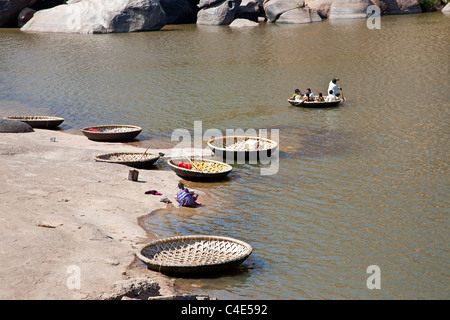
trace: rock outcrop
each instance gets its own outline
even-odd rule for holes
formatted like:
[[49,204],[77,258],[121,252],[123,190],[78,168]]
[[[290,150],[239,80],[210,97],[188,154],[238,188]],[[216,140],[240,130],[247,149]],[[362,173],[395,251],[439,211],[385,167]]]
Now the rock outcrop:
[[0,0],[0,27],[17,27],[17,18],[19,14],[23,9],[32,5],[36,0]]
[[317,22],[322,21],[321,17],[318,15],[317,11],[312,9],[305,6],[304,0],[265,0],[264,3],[264,8],[267,18],[270,22],[285,23],[304,23]]
[[442,10],[443,14],[444,13],[450,14],[450,3],[448,3]]
[[301,8],[290,10],[281,14],[279,18],[275,21],[278,23],[285,23],[296,24],[305,23],[318,22],[322,21],[322,19],[318,14],[316,10],[312,10],[311,8],[305,7],[306,8]]
[[259,23],[251,20],[245,19],[237,18],[228,26],[238,28],[251,27],[255,27],[259,26]]
[[34,132],[34,129],[28,124],[24,122],[18,120],[0,119],[0,133],[19,133]]
[[363,18],[367,18],[367,7],[374,4],[371,0],[334,0],[330,8],[328,19],[344,19]]
[[197,24],[204,25],[229,25],[235,18],[237,12],[241,3],[241,0],[200,0],[198,7],[200,9],[197,15]]
[[29,21],[34,15],[34,14],[36,11],[30,8],[27,7],[20,11],[17,18],[17,23],[19,28],[21,27]]
[[421,7],[417,0],[372,0],[373,4],[377,5],[380,9],[381,15],[395,15],[404,14],[421,13],[422,11]]
[[49,32],[72,33],[105,33],[128,32],[160,30],[166,23],[166,16],[158,0],[69,0],[66,4],[60,5],[49,9],[37,11],[31,20],[26,23],[20,30],[30,32]]
[[289,11],[299,9],[304,7],[304,0],[264,0],[263,6],[267,19],[271,22],[275,22],[281,15]]
[[316,11],[321,18],[323,19],[327,18],[329,14],[330,8],[334,0],[313,0],[311,1],[307,1],[305,2],[308,7]]
[[[381,15],[394,15],[416,13],[421,13],[422,11],[420,5],[417,0],[371,0],[373,4],[379,6]],[[317,10],[318,14],[323,18],[327,18],[329,16],[331,5],[337,0],[306,0],[307,6],[313,9]],[[344,10],[346,5],[340,4],[340,11],[347,15],[348,15],[351,8],[355,8],[357,5],[356,3],[348,5],[348,11]],[[364,4],[362,4],[361,11],[366,10]],[[363,14],[360,15],[362,18]]]

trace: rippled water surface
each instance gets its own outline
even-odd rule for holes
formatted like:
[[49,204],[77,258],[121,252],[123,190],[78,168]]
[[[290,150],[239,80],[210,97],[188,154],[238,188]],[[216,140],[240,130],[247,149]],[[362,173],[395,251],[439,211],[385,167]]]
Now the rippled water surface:
[[[449,107],[450,16],[439,13],[426,14],[382,17],[380,30],[367,30],[366,20],[332,21],[303,25],[282,25],[270,24],[248,29],[188,25],[168,26],[158,32],[127,34],[92,35],[28,34],[10,29],[0,31],[0,115],[49,115],[65,117],[63,128],[78,135],[80,127],[112,123],[137,125],[145,128],[139,137],[143,146],[160,147],[172,146],[171,133],[178,128],[193,130],[195,121],[202,121],[202,129],[279,129],[279,169],[276,175],[261,175],[262,165],[236,164],[228,180],[212,183],[186,183],[188,187],[207,193],[206,206],[195,209],[167,209],[156,211],[143,219],[143,226],[160,236],[195,234],[213,234],[238,238],[252,245],[254,252],[240,269],[223,276],[177,280],[177,288],[229,299],[449,299],[449,225],[448,221]],[[339,76],[347,101],[336,109],[307,109],[290,106],[285,99],[297,88],[325,92],[329,79]],[[366,285],[369,265],[378,265],[381,270],[381,290],[369,290]]]

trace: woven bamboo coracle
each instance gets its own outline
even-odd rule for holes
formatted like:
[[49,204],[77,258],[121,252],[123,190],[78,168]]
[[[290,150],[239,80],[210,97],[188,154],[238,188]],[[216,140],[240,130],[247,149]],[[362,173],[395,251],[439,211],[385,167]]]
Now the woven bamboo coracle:
[[[216,180],[221,179],[227,176],[232,170],[232,166],[225,163],[213,160],[198,158],[182,158],[178,159],[172,159],[167,161],[172,170],[180,177],[187,180],[199,181],[204,180]],[[177,166],[178,162],[183,160],[193,164],[193,166],[191,170],[183,168]],[[207,169],[208,165],[212,166],[216,166],[216,168],[220,168],[220,170],[214,172]],[[196,167],[195,164],[200,162],[206,166],[203,167]]]
[[[117,142],[131,140],[137,136],[142,130],[142,128],[137,126],[125,125],[101,125],[99,126],[86,127],[81,129],[84,135],[88,137],[88,139],[98,141],[104,141]],[[99,130],[97,131],[90,131],[90,129]]]
[[26,123],[30,125],[31,127],[36,128],[54,128],[61,124],[64,120],[64,118],[55,117],[41,116],[6,116],[8,117],[4,117],[4,119],[14,120],[18,120]]
[[122,164],[132,166],[149,166],[153,164],[165,154],[159,154],[159,155],[151,153],[123,152],[117,152],[115,153],[111,153],[99,155],[95,157],[95,161],[101,162],[114,163]]
[[252,251],[252,247],[243,241],[227,237],[195,235],[164,238],[154,241],[142,247],[137,253],[138,258],[146,264],[149,269],[167,274],[176,275],[186,275],[215,272],[219,272],[238,265],[248,258]]
[[[207,143],[209,147],[216,155],[225,159],[246,159],[254,158],[258,159],[266,156],[270,157],[273,151],[275,151],[278,146],[278,142],[268,139],[262,138],[255,136],[223,136],[209,140]],[[257,142],[257,148],[250,148],[247,142],[251,142],[249,141]]]

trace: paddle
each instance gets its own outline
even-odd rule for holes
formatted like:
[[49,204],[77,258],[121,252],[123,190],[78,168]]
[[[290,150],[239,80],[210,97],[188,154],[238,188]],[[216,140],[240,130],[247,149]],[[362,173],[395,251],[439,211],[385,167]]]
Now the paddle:
[[149,148],[147,148],[143,154],[142,154],[138,160],[141,160],[142,158],[147,152]]
[[337,81],[339,81],[339,85],[341,86],[342,99],[344,103],[346,100],[344,96],[343,91],[340,80]]
[[197,167],[193,162],[194,161],[190,161],[192,160],[188,158],[190,157],[186,157],[194,168],[196,168],[198,171],[202,172],[202,170]]

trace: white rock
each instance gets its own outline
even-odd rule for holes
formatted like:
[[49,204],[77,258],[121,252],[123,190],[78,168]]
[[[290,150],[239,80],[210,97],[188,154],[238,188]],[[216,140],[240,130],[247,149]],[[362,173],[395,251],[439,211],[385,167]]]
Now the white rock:
[[259,23],[246,19],[236,19],[228,26],[233,27],[238,27],[236,28],[245,27],[255,27],[259,26]]
[[71,0],[66,4],[57,6],[49,9],[37,11],[32,18],[20,30],[30,32],[50,32],[73,33],[103,33],[144,31],[160,30],[166,23],[166,19],[165,14],[158,0]]

